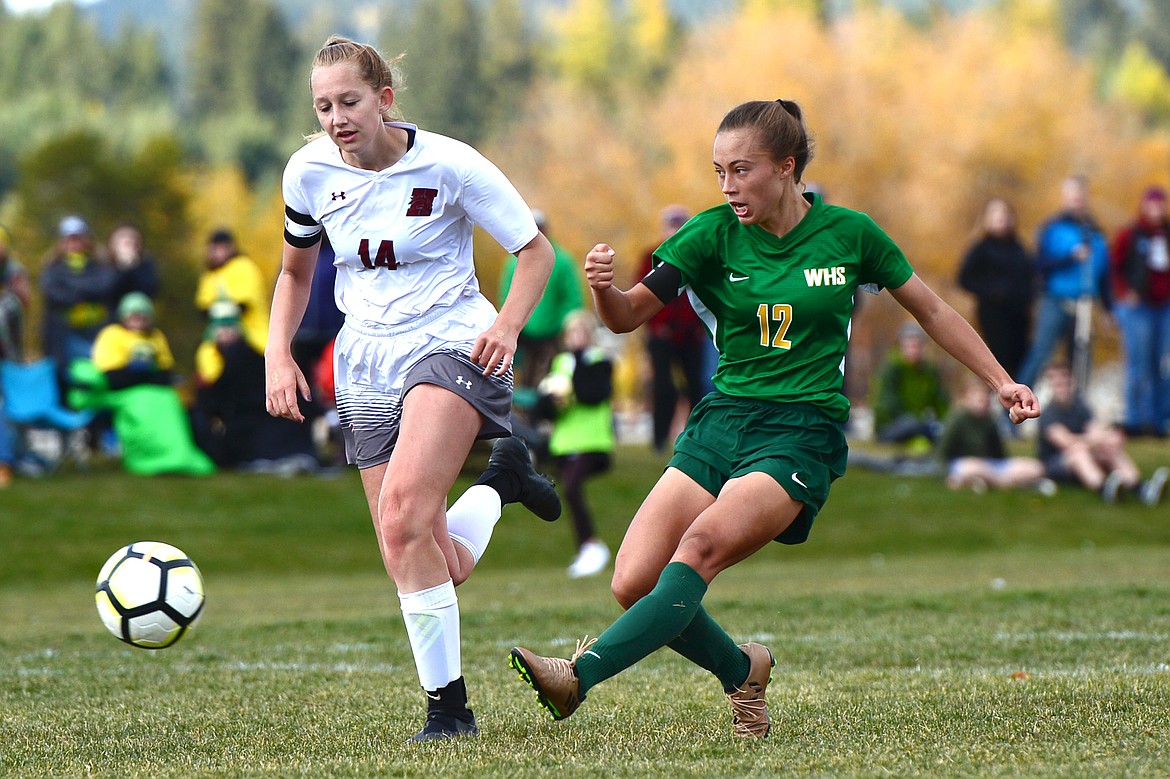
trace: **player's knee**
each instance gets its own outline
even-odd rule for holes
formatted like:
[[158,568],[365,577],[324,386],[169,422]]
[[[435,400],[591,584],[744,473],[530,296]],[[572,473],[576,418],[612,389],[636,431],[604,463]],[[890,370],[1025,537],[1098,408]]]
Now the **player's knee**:
[[674,557],[675,560],[687,564],[696,571],[701,573],[716,566],[721,553],[715,539],[705,533],[689,532],[681,541]]
[[383,545],[392,558],[397,558],[408,553],[411,548],[420,542],[433,539],[433,531],[430,524],[420,519],[429,515],[407,495],[389,490],[383,493],[379,514],[380,535]]
[[622,608],[627,610],[653,589],[654,582],[643,576],[634,574],[628,570],[618,566],[615,570],[611,583],[611,591],[617,601]]

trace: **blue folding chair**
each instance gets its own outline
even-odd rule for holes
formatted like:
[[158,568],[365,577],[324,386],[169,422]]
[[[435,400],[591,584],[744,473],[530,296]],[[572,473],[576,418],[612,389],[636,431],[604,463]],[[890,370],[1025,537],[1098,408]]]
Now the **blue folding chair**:
[[0,360],[0,393],[4,400],[4,414],[17,433],[17,447],[18,459],[29,450],[29,439],[31,431],[42,430],[54,433],[59,443],[52,459],[37,453],[47,466],[56,467],[70,455],[69,435],[89,424],[95,414],[91,411],[75,411],[62,405],[55,365],[52,360],[45,358],[33,362],[23,363]]

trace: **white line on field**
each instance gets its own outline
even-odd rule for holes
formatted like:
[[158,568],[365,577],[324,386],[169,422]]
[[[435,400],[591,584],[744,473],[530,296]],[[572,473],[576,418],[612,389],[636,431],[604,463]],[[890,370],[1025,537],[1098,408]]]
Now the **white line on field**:
[[1093,632],[1065,631],[1036,631],[1012,632],[1000,631],[995,636],[996,640],[1008,642],[1019,641],[1051,640],[1069,642],[1100,641],[1130,641],[1163,642],[1167,640],[1167,635],[1158,633],[1134,631],[1115,631]]

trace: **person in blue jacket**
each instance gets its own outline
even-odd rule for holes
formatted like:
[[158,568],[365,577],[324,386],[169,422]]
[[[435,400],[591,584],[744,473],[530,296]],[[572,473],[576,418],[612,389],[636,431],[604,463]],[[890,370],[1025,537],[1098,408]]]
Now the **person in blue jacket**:
[[[1062,209],[1043,224],[1038,232],[1036,266],[1042,286],[1031,345],[1015,380],[1032,386],[1062,339],[1069,345],[1069,363],[1087,365],[1087,352],[1078,361],[1073,342],[1079,301],[1084,316],[1089,312],[1082,308],[1098,297],[1108,309],[1108,286],[1106,282],[1109,264],[1108,245],[1104,234],[1089,210],[1087,180],[1080,176],[1067,176],[1061,184]],[[1088,349],[1088,343],[1083,343],[1079,348]]]

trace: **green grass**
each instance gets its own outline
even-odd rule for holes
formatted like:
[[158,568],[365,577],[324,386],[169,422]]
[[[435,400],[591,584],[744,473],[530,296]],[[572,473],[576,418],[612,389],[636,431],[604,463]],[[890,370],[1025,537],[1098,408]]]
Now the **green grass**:
[[[221,475],[208,480],[136,479],[107,469],[18,483],[0,495],[0,777],[367,777],[1060,776],[1166,776],[1170,771],[1170,510],[1134,506],[1106,507],[1089,494],[1067,489],[1051,500],[1024,492],[983,495],[950,493],[935,479],[895,479],[857,469],[838,483],[806,546],[769,548],[719,577],[707,595],[707,607],[737,639],[768,642],[779,660],[769,697],[775,727],[765,743],[743,743],[730,736],[729,711],[715,680],[666,650],[596,688],[572,720],[551,723],[507,665],[507,650],[516,643],[567,656],[576,637],[603,629],[619,613],[604,578],[570,582],[563,574],[573,546],[567,520],[550,526],[509,507],[479,571],[460,589],[465,675],[481,729],[480,738],[408,747],[402,741],[420,726],[423,706],[393,587],[382,572],[356,473],[330,480]],[[126,647],[104,631],[93,606],[93,585],[99,566],[113,550],[133,540],[163,540],[181,547],[197,561],[206,579],[209,606],[198,628],[174,648],[153,653]],[[614,545],[662,462],[641,448],[626,448],[592,493],[604,536]],[[1149,443],[1137,451],[1146,466],[1167,458],[1166,446]]]

